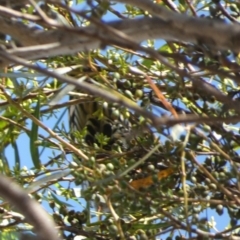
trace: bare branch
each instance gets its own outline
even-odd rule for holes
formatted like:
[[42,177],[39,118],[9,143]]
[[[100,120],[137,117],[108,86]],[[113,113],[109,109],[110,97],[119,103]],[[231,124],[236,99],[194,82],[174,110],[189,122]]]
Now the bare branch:
[[[197,44],[201,43],[209,46],[214,49],[240,51],[240,25],[235,23],[229,24],[224,22],[199,18],[190,17],[179,13],[172,12],[149,1],[121,1],[134,4],[147,10],[155,16],[151,18],[146,17],[137,19],[127,19],[109,22],[101,25],[110,27],[118,32],[118,34],[114,31],[110,31],[106,28],[93,25],[86,27],[69,27],[57,24],[53,25],[58,29],[45,30],[37,29],[32,29],[22,23],[17,22],[12,19],[1,18],[0,21],[1,32],[12,36],[20,42],[22,46],[35,46],[36,48],[29,49],[27,48],[16,48],[8,51],[10,53],[28,59],[36,59],[64,54],[72,54],[81,51],[85,51],[100,48],[104,46],[118,43],[119,46],[126,46],[126,39],[139,43],[148,39],[162,39],[168,41],[179,41]],[[43,49],[39,45],[53,43],[48,49]],[[76,13],[76,9],[71,11]]]
[[53,221],[37,202],[30,198],[27,193],[24,192],[18,185],[13,182],[8,178],[0,174],[0,195],[8,201],[13,205],[25,216],[29,223],[33,225],[37,233],[41,240],[51,239],[52,240],[60,240],[60,239],[56,230],[56,227]]

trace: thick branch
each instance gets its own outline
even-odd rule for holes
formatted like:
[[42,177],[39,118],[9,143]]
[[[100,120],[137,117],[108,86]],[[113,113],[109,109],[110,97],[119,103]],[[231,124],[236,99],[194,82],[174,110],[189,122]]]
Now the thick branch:
[[36,201],[32,200],[19,186],[6,177],[0,174],[0,196],[11,203],[13,205],[25,216],[29,223],[33,225],[37,233],[40,240],[48,239],[55,240],[60,240],[57,233],[54,222],[49,216]]
[[[24,46],[35,46],[30,48],[16,48],[8,51],[10,53],[28,59],[37,59],[65,54],[73,54],[78,52],[100,48],[103,46],[114,44],[125,47],[127,43],[126,39],[139,43],[147,39],[162,39],[166,40],[187,42],[197,44],[204,44],[216,49],[224,50],[229,49],[233,51],[240,51],[240,24],[228,24],[224,22],[200,18],[189,17],[185,15],[171,12],[164,9],[163,14],[159,17],[150,18],[146,17],[138,19],[128,19],[105,23],[103,24],[111,29],[93,25],[86,27],[80,27],[76,28],[72,27],[60,26],[56,29],[46,31],[42,30],[34,30],[23,24],[18,22],[4,18],[0,18],[0,28],[2,33],[11,35],[15,39],[19,41]],[[159,6],[154,4],[157,10]],[[164,10],[168,13],[167,18]],[[44,44],[51,44],[44,46]]]

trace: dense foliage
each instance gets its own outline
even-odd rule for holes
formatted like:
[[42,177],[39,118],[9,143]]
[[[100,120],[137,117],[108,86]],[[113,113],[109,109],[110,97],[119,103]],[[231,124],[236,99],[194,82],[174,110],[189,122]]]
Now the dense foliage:
[[[133,1],[65,1],[28,2],[0,1],[1,7],[0,27],[1,37],[1,114],[0,119],[1,173],[17,182],[52,215],[57,227],[63,235],[63,239],[119,239],[239,239],[240,196],[239,177],[239,147],[240,141],[239,112],[239,53],[233,49],[217,48],[211,41],[207,42],[201,38],[206,32],[199,27],[197,40],[182,41],[176,37],[165,39],[149,39],[139,44],[129,35],[119,35],[119,41],[112,39],[107,40],[107,34],[115,29],[106,27],[110,21],[152,17],[152,13],[141,8]],[[237,24],[240,13],[240,4],[236,1],[179,1],[163,0],[154,2],[155,5],[168,9],[170,14],[175,13],[223,24]],[[108,137],[102,134],[96,134],[97,142],[86,144],[87,128],[79,131],[69,128],[68,107],[82,103],[87,103],[97,101],[101,107],[93,115],[98,119],[103,119],[105,110],[111,108],[111,117],[123,132],[113,144]],[[72,32],[85,35],[92,41],[100,39],[100,48],[68,54],[63,51],[47,57],[29,56],[22,55],[21,50],[29,53],[35,48],[40,47],[40,52],[47,55],[52,41],[35,43],[30,41],[32,35],[25,35],[23,25],[31,32],[37,28],[41,40],[41,32],[64,31],[66,36]],[[17,239],[22,233],[23,240],[28,230],[35,232],[22,216],[3,199],[1,207],[1,239]],[[92,25],[105,31],[106,39],[96,32],[92,33],[78,31],[79,27],[86,27]],[[68,84],[73,80],[77,82],[76,86]],[[17,29],[23,34],[18,39]],[[4,22],[10,28],[4,31]],[[15,29],[17,20],[21,25]],[[28,236],[35,237],[28,232]],[[143,26],[139,25],[140,32]]]

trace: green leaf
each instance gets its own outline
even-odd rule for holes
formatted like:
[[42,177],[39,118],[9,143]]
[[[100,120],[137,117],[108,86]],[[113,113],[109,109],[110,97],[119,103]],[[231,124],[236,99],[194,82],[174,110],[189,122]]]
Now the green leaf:
[[[33,122],[32,125],[32,127],[30,135],[30,150],[33,163],[36,168],[39,169],[41,164],[40,165],[39,155],[38,146],[35,144],[38,139],[38,125]],[[36,106],[35,111],[33,115],[38,119],[40,118],[40,98],[39,98]]]
[[4,151],[0,153],[0,172],[3,173],[7,175],[11,175],[10,167],[9,166],[9,162],[5,155],[5,152]]
[[5,240],[18,240],[19,238],[19,233],[18,233],[15,231],[8,230],[4,229],[4,231],[0,233],[0,239]]
[[20,170],[20,157],[18,147],[16,141],[13,141],[12,146],[14,150],[15,156],[15,168],[19,170]]
[[55,195],[55,193],[54,195],[51,191],[51,195],[55,201],[55,202],[61,206],[64,205],[64,206],[73,207],[71,204],[64,202],[58,199]]

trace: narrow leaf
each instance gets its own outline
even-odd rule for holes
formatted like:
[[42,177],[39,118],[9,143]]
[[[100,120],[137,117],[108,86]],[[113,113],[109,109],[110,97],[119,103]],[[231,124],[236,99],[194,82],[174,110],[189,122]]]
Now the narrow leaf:
[[18,147],[16,141],[13,141],[12,146],[14,150],[15,156],[15,165],[16,169],[20,170],[20,157]]
[[51,196],[52,196],[55,202],[61,206],[73,207],[71,204],[64,202],[60,200],[56,197],[56,195],[51,192]]
[[[35,167],[39,169],[40,168],[40,164],[39,155],[38,146],[35,144],[38,139],[38,125],[33,122],[32,125],[32,127],[30,135],[30,148],[32,160]],[[40,100],[39,98],[36,106],[35,111],[33,115],[38,119],[39,119],[40,115]]]

